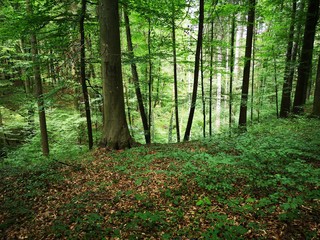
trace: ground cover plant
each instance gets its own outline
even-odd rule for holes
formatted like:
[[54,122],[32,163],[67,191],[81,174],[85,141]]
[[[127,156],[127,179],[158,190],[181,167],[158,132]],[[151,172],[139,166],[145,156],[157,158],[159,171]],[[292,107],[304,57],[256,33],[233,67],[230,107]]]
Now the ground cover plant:
[[280,120],[250,127],[247,133],[218,135],[212,138],[199,141],[175,144],[157,144],[118,151],[108,151],[97,148],[93,153],[82,156],[82,160],[52,159],[28,167],[18,166],[4,160],[1,165],[0,202],[0,235],[2,239],[179,239],[318,239],[320,234],[320,137],[319,120],[315,119],[298,118],[287,120]]

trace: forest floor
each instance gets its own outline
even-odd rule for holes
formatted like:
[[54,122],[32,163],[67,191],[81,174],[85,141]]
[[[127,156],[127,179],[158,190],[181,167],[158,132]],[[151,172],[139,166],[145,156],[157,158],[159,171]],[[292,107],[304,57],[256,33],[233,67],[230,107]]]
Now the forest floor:
[[0,187],[0,239],[7,239],[243,239],[320,239],[320,121],[315,119],[291,119],[278,121],[250,128],[245,134],[221,135],[199,141],[185,143],[144,146],[122,151],[108,151],[99,148],[77,161],[53,160],[31,167],[16,167],[3,163],[0,169],[1,178]]

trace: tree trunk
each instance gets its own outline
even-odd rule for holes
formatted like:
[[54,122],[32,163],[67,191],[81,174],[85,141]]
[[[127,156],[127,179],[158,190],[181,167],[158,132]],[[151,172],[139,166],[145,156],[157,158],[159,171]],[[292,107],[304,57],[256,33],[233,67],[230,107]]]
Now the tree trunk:
[[293,109],[293,114],[302,114],[304,111],[304,106],[306,102],[307,94],[308,81],[310,76],[312,60],[312,56],[317,23],[319,16],[319,8],[320,0],[309,0],[309,2],[306,20],[304,34],[303,42],[298,70],[298,78],[294,100]]
[[314,94],[313,109],[313,115],[319,117],[320,117],[320,56],[319,54],[317,70],[316,82]]
[[174,74],[174,95],[175,111],[176,129],[177,138],[177,142],[180,142],[180,133],[179,120],[178,101],[178,87],[177,66],[176,47],[176,43],[175,24],[175,8],[174,1],[172,1],[172,9],[173,7],[172,14],[172,40],[173,56]]
[[247,122],[247,110],[248,92],[249,88],[250,72],[251,55],[252,51],[252,46],[253,34],[255,15],[255,0],[249,0],[249,8],[248,17],[247,30],[246,43],[245,58],[245,62],[243,76],[242,91],[241,98],[240,111],[239,122],[239,126],[242,130],[246,130]]
[[[153,88],[152,69],[151,50],[151,20],[149,16],[148,21],[148,39],[147,37],[148,47],[148,102],[149,106],[148,117],[148,121],[150,132],[152,129],[152,92]],[[151,143],[151,138],[150,141]]]
[[206,110],[205,97],[204,84],[204,80],[203,63],[203,51],[201,50],[200,62],[201,66],[201,72],[200,70],[201,78],[201,93],[202,105],[203,121],[203,138],[207,137],[206,136]]
[[141,92],[139,79],[136,65],[134,61],[134,56],[132,40],[131,33],[129,17],[127,11],[127,10],[124,6],[124,16],[126,29],[127,45],[129,55],[131,63],[131,69],[133,80],[133,81],[135,88],[136,97],[137,97],[140,114],[143,125],[145,138],[146,143],[148,144],[151,142],[150,135],[150,129],[148,123],[148,121],[144,106],[143,101],[142,93]]
[[88,146],[91,151],[93,144],[92,126],[91,117],[91,113],[90,109],[89,96],[86,82],[86,78],[85,65],[86,67],[85,58],[85,36],[84,23],[86,11],[86,0],[82,0],[81,2],[82,6],[81,5],[80,26],[80,77],[85,107],[85,112],[87,125],[88,141]]
[[231,130],[232,124],[232,113],[233,95],[233,87],[234,69],[235,59],[234,52],[235,38],[236,22],[236,18],[235,13],[233,13],[232,18],[231,32],[230,49],[230,76],[229,95],[229,130]]
[[278,73],[277,72],[277,68],[276,55],[274,52],[274,57],[273,61],[274,67],[274,76],[275,92],[276,104],[275,102],[276,106],[276,115],[278,119],[279,117],[279,106],[278,101],[279,103],[278,98],[278,82],[277,77]]
[[197,93],[198,83],[199,73],[199,69],[200,53],[202,46],[203,23],[204,19],[204,0],[200,0],[199,22],[197,43],[195,59],[195,60],[194,81],[193,86],[192,98],[189,116],[185,133],[184,137],[184,141],[189,141],[190,137],[191,129],[196,105]]
[[[222,91],[222,78],[221,67],[218,67],[219,70],[216,75],[217,84],[216,93],[216,97],[215,116],[215,127],[216,131],[220,132],[221,122],[221,109]],[[222,61],[222,49],[220,46],[218,51],[217,58],[217,62],[221,63]]]
[[286,54],[286,62],[284,80],[283,86],[281,103],[280,116],[281,118],[285,118],[289,116],[291,105],[291,99],[292,83],[292,79],[290,78],[290,74],[291,70],[293,67],[293,44],[294,36],[295,18],[296,14],[297,2],[296,0],[293,0],[292,5],[291,21],[290,25],[288,41],[287,49]]
[[[49,154],[49,149],[48,136],[46,120],[45,108],[44,103],[43,92],[41,76],[40,63],[38,51],[37,41],[36,34],[33,30],[30,37],[31,47],[31,49],[33,66],[34,76],[35,86],[36,90],[35,93],[37,100],[39,118],[40,128],[41,140],[42,152],[44,156],[48,156]],[[26,1],[27,7],[27,12],[30,14],[34,13],[33,12],[32,6],[29,0]]]
[[214,25],[213,23],[213,19],[211,19],[210,39],[210,68],[209,85],[209,135],[211,138],[212,134],[212,100],[213,82],[213,45],[213,29]]
[[251,84],[251,98],[250,115],[250,119],[252,125],[253,123],[253,119],[254,103],[254,87],[255,71],[255,44],[256,40],[255,35],[255,31],[253,37],[252,55],[252,61]]
[[120,33],[119,24],[118,0],[101,0],[99,6],[100,39],[100,47],[102,62],[103,95],[104,99],[104,103],[103,107],[104,111],[103,134],[101,142],[101,146],[113,149],[122,149],[131,147],[133,141],[130,135],[126,118],[125,111],[123,87],[121,63]]

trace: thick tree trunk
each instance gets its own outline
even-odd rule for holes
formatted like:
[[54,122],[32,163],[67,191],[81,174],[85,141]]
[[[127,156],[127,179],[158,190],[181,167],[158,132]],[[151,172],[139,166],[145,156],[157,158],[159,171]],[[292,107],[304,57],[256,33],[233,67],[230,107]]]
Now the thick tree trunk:
[[123,86],[121,64],[120,34],[119,27],[119,23],[118,0],[101,0],[99,6],[100,39],[101,43],[100,50],[101,51],[102,63],[103,92],[104,102],[103,108],[104,120],[103,134],[101,142],[101,146],[113,149],[124,149],[132,146],[132,139],[130,135],[126,119],[125,112]]
[[86,67],[85,58],[85,36],[84,23],[86,11],[86,0],[82,0],[81,5],[82,3],[81,9],[80,22],[80,77],[85,107],[85,112],[87,125],[88,141],[88,146],[91,151],[93,144],[92,126],[91,117],[91,113],[90,109],[89,96],[86,82],[86,78],[85,65]]
[[299,65],[298,70],[298,78],[294,100],[293,109],[293,114],[300,114],[304,112],[304,106],[306,102],[307,94],[308,82],[310,75],[311,71],[312,57],[316,28],[319,16],[319,10],[320,0],[309,0],[307,15],[305,26],[303,42]]
[[198,32],[197,45],[196,49],[195,62],[194,79],[192,97],[190,111],[186,129],[184,137],[184,141],[189,141],[190,137],[191,130],[194,114],[196,105],[197,93],[198,85],[199,73],[199,69],[200,53],[202,46],[203,23],[204,19],[204,0],[200,0],[199,22]]
[[128,14],[126,8],[124,8],[124,16],[126,29],[127,45],[128,50],[131,63],[131,69],[133,80],[133,81],[135,88],[136,97],[137,97],[140,114],[143,125],[145,138],[146,143],[148,144],[151,142],[150,135],[150,129],[148,123],[148,121],[144,106],[143,101],[142,93],[141,92],[139,79],[136,65],[134,61],[134,56],[132,40],[131,35],[130,23]]
[[320,117],[320,56],[319,54],[317,70],[316,81],[314,96],[313,107],[313,115],[319,117]]
[[246,130],[247,122],[247,109],[248,93],[249,89],[250,71],[251,55],[252,51],[253,31],[254,27],[255,11],[255,0],[249,0],[249,8],[248,17],[247,30],[246,43],[245,58],[245,62],[243,76],[242,91],[241,98],[240,111],[239,122],[239,126],[242,130]]
[[282,94],[280,113],[280,118],[285,118],[289,116],[291,105],[291,99],[292,83],[292,79],[290,78],[290,74],[291,70],[293,67],[293,48],[294,34],[295,20],[297,5],[297,1],[293,0],[292,5],[291,21],[289,30],[289,34],[287,47],[286,56],[286,62],[284,80]]

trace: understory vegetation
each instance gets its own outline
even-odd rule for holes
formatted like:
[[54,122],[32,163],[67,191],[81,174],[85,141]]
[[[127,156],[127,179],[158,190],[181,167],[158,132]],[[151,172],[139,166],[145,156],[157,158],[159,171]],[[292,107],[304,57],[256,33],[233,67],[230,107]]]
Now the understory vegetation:
[[0,171],[2,180],[0,184],[0,239],[191,239],[318,239],[320,235],[320,139],[319,119],[294,118],[287,120],[279,120],[250,127],[246,133],[221,134],[209,139],[184,143],[168,144],[157,144],[116,151],[107,151],[101,148],[89,153],[81,152],[72,157],[59,154],[60,158],[43,159],[39,162],[29,161],[26,150],[24,157],[27,162],[20,161],[17,165],[10,159],[2,160]]

